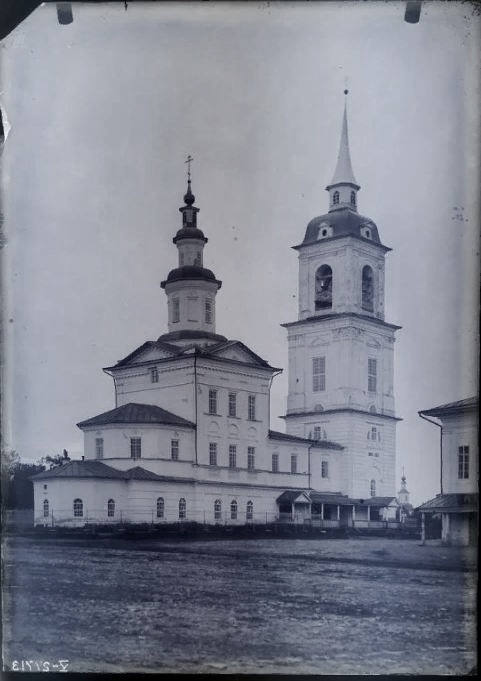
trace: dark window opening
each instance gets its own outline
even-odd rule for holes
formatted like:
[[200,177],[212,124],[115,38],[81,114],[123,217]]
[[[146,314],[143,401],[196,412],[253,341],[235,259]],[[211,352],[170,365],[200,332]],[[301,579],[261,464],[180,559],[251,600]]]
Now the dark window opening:
[[365,265],[362,271],[362,309],[373,312],[374,290],[373,270],[369,265]]
[[332,270],[330,266],[326,265],[322,265],[317,271],[315,277],[315,310],[330,308],[332,307]]

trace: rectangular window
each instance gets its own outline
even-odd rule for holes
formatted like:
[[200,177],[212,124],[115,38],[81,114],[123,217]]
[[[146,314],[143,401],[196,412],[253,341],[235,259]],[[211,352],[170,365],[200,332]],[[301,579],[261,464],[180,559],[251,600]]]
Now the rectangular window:
[[291,473],[297,473],[297,455],[293,454],[292,456],[291,454]]
[[158,367],[152,367],[150,371],[151,382],[154,383],[158,383],[159,379]]
[[368,362],[368,391],[374,393],[377,391],[377,360],[369,357]]
[[206,300],[205,303],[205,323],[211,324],[212,322],[212,301],[210,300]]
[[104,446],[104,442],[103,438],[96,438],[95,442],[96,452],[96,458],[100,459],[103,458]]
[[229,393],[228,398],[228,415],[231,417],[236,417],[236,400],[237,396],[236,393]]
[[217,466],[217,443],[209,443],[209,465],[213,466]]
[[274,472],[278,472],[279,470],[279,454],[275,453],[273,454],[272,455],[272,471]]
[[325,357],[316,357],[312,359],[312,372],[313,388],[313,392],[325,391],[326,387],[326,366]]
[[255,447],[251,446],[250,445],[247,449],[247,469],[251,471],[255,469]]
[[248,420],[252,420],[250,421],[256,420],[256,396],[254,395],[248,395]]
[[321,438],[321,427],[319,426],[315,426],[313,432],[313,439],[316,440],[320,440]]
[[324,461],[326,460],[322,461],[321,462],[321,477],[324,478],[328,478],[328,461]]
[[209,414],[217,414],[217,390],[211,389],[210,388],[208,397],[209,401],[208,410],[209,410]]
[[458,479],[469,479],[469,446],[460,446],[458,449]]
[[180,321],[180,302],[178,298],[173,298],[172,301],[172,323],[176,323]]
[[236,459],[237,449],[236,445],[229,445],[229,467],[232,468],[236,468]]
[[136,459],[137,459],[141,457],[141,438],[139,437],[132,437],[134,438],[130,438],[130,446],[131,458]]
[[178,460],[179,456],[179,440],[177,439],[172,439],[171,442],[171,459],[174,460]]

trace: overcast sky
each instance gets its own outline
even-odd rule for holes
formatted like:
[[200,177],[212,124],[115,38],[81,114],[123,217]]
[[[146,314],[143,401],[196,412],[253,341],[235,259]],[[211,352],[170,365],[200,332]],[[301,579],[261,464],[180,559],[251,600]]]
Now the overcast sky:
[[[345,87],[349,88],[348,114],[352,164],[359,185],[358,211],[377,222],[382,242],[393,249],[386,257],[386,321],[401,325],[395,348],[395,396],[398,416],[397,485],[404,466],[414,504],[439,493],[439,430],[418,418],[417,411],[473,395],[477,390],[477,332],[480,45],[480,20],[469,3],[423,2],[420,22],[414,26],[403,21],[405,3],[179,3],[131,4],[73,5],[74,23],[59,26],[54,3],[41,7],[2,42],[1,102],[10,126],[1,163],[8,245],[4,248],[7,404],[4,413],[5,442],[27,461],[65,449],[80,458],[84,438],[75,423],[114,407],[113,383],[101,370],[167,330],[166,299],[158,284],[176,263],[177,253],[171,238],[180,225],[186,154],[193,154],[193,189],[200,209],[199,225],[209,239],[204,262],[224,283],[217,297],[217,332],[241,340],[275,366],[287,368],[286,332],[279,324],[297,319],[297,253],[289,248],[302,240],[308,220],[328,210],[326,186],[332,178],[337,156]],[[272,427],[284,431],[284,423],[275,417],[286,411],[287,371],[272,384]]]

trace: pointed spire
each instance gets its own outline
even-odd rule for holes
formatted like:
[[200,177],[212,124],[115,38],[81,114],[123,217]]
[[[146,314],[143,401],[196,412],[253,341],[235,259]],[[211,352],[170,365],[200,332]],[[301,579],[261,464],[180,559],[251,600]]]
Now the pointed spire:
[[[351,184],[359,188],[353,173],[350,155],[348,134],[347,115],[347,98],[345,98],[344,111],[341,135],[339,151],[335,172],[330,186],[337,184]],[[344,90],[344,94],[348,95],[348,90]]]

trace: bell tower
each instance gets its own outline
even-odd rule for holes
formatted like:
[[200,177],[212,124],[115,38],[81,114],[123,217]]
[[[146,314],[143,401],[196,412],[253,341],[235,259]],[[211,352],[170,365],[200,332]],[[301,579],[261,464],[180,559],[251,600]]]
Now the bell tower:
[[299,257],[299,299],[298,320],[287,324],[289,356],[286,426],[288,434],[317,439],[320,434],[343,445],[342,462],[344,488],[340,491],[354,497],[395,495],[395,424],[393,380],[394,334],[399,327],[385,321],[384,306],[385,256],[391,249],[381,243],[376,223],[358,212],[358,194],[360,187],[354,176],[349,149],[347,105],[345,100],[338,158],[332,182],[325,188],[329,194],[329,210],[308,223],[302,243],[294,247]]

